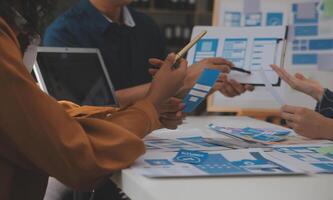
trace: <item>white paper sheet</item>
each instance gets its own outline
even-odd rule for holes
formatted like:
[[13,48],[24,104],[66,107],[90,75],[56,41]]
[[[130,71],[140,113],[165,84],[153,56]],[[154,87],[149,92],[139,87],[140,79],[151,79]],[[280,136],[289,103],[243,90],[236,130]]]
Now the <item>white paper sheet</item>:
[[277,91],[278,90],[275,90],[270,81],[266,75],[264,70],[262,67],[261,70],[259,72],[263,82],[264,82],[265,86],[265,87],[267,91],[280,105],[281,106],[286,105],[286,102],[285,101],[280,95]]

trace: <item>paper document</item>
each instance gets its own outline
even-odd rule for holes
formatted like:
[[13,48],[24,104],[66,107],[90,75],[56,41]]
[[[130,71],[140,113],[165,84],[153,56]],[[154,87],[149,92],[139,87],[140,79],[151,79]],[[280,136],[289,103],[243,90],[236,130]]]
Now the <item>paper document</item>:
[[253,72],[251,75],[235,71],[231,71],[230,78],[234,79],[241,83],[260,85],[264,85],[259,72],[261,68],[265,69],[267,77],[274,86],[278,86],[279,82],[279,78],[275,72],[270,67],[271,64],[276,64],[283,67],[283,61],[285,44],[284,43],[287,29],[285,26],[277,27],[244,27],[238,28],[226,27],[196,26],[193,30],[193,37],[205,29],[209,32],[202,38],[196,46],[189,51],[187,58],[189,65],[198,62],[203,59],[215,56],[224,58],[234,63],[236,67]]
[[270,128],[254,128],[248,127],[242,128],[226,127],[220,126],[213,124],[209,124],[209,128],[221,134],[231,137],[241,139],[245,141],[260,143],[262,144],[275,146],[278,145],[286,145],[305,144],[309,144],[330,143],[326,140],[312,140],[295,134],[292,130],[288,129],[278,128],[274,129]]
[[285,163],[288,163],[293,166],[306,171],[310,173],[333,173],[333,154],[322,154],[318,152],[321,146],[317,146],[300,146],[292,147],[294,146],[286,147],[274,148],[273,152],[269,154]]
[[204,69],[204,70],[201,75],[196,82],[196,83],[187,95],[183,101],[185,105],[183,112],[188,113],[193,112],[208,95],[211,90],[214,86],[220,75],[221,71],[213,69]]
[[262,175],[283,175],[304,174],[304,171],[293,167],[285,163],[283,163],[279,160],[259,149],[253,149],[249,150],[233,150],[218,152],[209,152],[208,156],[202,155],[199,164],[193,164],[182,162],[175,162],[174,160],[179,154],[175,152],[149,152],[139,158],[131,168],[139,174],[149,177],[186,177],[209,176],[226,176],[241,175],[245,176]]
[[275,90],[273,86],[272,85],[272,84],[266,75],[264,70],[262,67],[261,70],[259,72],[262,80],[265,85],[265,87],[268,93],[278,102],[280,106],[286,105],[286,102],[284,100],[277,91],[278,90]]

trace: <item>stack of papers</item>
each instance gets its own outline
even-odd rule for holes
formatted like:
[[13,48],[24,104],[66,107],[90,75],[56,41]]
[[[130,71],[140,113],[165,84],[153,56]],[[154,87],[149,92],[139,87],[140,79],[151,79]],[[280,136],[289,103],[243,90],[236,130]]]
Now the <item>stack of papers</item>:
[[204,137],[207,136],[204,132],[198,129],[191,129],[184,131],[174,131],[162,132],[159,134],[154,134],[145,138],[144,142],[146,146],[146,151],[156,151],[173,152],[178,151],[181,149],[195,150],[202,151],[215,151],[228,149],[228,148],[215,144],[207,142]]

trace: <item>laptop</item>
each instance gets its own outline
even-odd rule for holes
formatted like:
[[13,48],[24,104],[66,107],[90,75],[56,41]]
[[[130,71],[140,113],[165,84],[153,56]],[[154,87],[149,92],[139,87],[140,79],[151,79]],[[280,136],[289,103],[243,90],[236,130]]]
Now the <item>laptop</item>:
[[82,48],[69,48],[47,47],[38,47],[36,61],[33,67],[33,72],[41,89],[48,94],[58,100],[67,100],[82,106],[86,105],[93,106],[118,106],[117,97],[116,99],[114,88],[110,79],[100,52],[98,49]]

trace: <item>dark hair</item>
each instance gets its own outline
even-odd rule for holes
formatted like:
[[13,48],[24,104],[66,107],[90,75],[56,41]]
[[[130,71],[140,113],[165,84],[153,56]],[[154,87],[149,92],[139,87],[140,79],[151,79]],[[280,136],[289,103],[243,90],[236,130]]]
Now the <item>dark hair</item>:
[[[55,6],[56,0],[0,0],[0,17],[4,18],[8,24],[19,29],[20,33],[19,39],[21,44],[22,49],[26,49],[25,48],[29,42],[29,38],[35,34],[40,32],[41,28],[45,22],[45,20]],[[22,28],[21,25],[23,24],[18,24],[18,18],[21,17],[23,21],[27,21]]]

